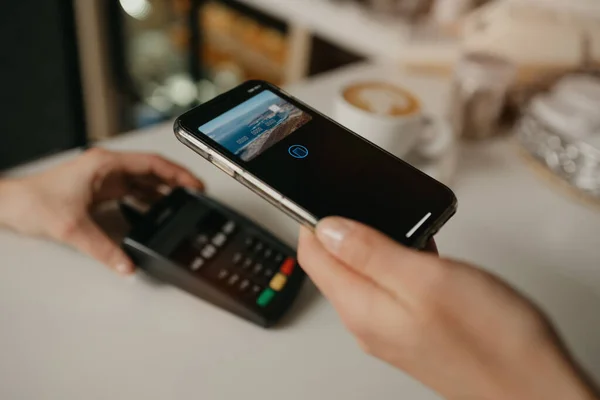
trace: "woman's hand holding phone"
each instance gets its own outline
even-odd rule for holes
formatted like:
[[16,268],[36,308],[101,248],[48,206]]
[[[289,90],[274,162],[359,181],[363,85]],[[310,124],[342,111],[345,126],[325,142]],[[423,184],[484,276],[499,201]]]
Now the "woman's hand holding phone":
[[549,322],[531,303],[495,277],[473,266],[405,248],[376,231],[358,223],[333,216],[317,224],[316,235],[302,227],[299,244],[299,262],[332,304],[365,351],[403,370],[449,399],[575,400],[596,398],[562,348]]

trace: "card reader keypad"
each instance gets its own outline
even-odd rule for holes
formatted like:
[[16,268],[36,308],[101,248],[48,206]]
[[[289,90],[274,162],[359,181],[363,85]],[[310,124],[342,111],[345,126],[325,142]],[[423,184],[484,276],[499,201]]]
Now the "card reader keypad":
[[284,289],[297,264],[295,259],[285,251],[254,232],[238,227],[234,221],[228,219],[216,211],[212,211],[208,216],[198,223],[196,232],[181,243],[169,257],[201,279],[207,279],[215,283],[223,290],[245,302],[254,304],[262,308],[269,306]]

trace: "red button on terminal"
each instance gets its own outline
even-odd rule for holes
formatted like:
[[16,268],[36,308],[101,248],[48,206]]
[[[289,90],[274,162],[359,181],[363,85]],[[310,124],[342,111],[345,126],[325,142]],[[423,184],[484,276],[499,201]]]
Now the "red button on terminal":
[[294,268],[296,263],[294,259],[290,257],[288,257],[282,264],[280,270],[282,273],[289,276],[292,272]]

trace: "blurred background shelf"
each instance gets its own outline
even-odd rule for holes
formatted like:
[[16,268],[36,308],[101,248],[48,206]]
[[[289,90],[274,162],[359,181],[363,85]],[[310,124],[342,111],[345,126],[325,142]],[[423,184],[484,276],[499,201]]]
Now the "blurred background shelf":
[[411,58],[424,56],[442,58],[455,57],[458,46],[458,41],[441,35],[431,35],[398,18],[369,12],[358,3],[345,1],[317,0],[291,0],[287,1],[273,0],[239,0],[240,2],[282,19],[291,24],[297,24],[306,28],[313,34],[347,50],[376,61],[403,63]]

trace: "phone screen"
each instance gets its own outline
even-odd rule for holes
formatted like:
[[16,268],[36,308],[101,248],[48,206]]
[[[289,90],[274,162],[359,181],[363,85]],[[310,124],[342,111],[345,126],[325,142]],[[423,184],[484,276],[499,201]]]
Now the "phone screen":
[[447,215],[449,209],[455,206],[455,195],[442,184],[301,103],[287,96],[268,84],[247,83],[207,104],[196,108],[180,118],[180,122],[185,129],[293,202],[312,214],[318,219],[333,215],[351,218],[375,227],[404,244],[411,245],[416,237],[441,218]]

